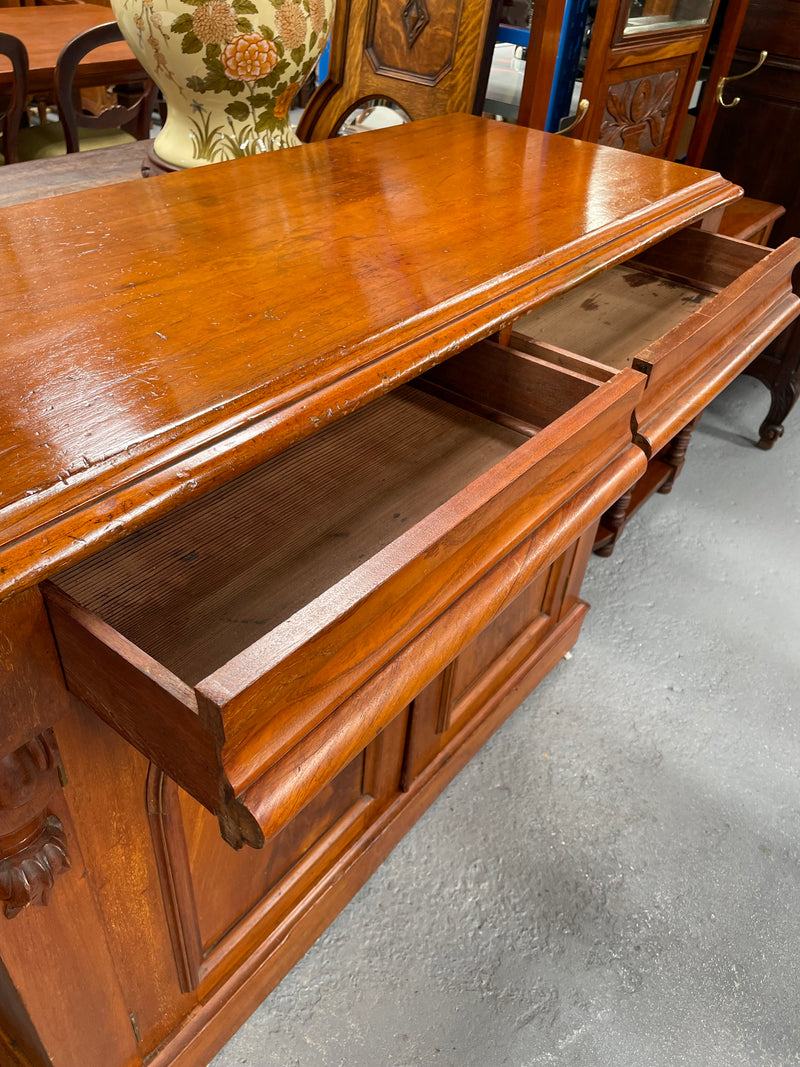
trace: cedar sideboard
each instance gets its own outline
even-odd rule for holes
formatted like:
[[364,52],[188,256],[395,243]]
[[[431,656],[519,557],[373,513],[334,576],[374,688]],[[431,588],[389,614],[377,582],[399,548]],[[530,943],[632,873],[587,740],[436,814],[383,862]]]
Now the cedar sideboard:
[[[664,449],[799,310],[790,282],[799,242],[771,251],[707,234],[701,221],[740,193],[716,174],[458,114],[398,128],[13,207],[1,212],[4,338],[0,393],[0,1061],[20,1067],[198,1067],[205,1064],[309,946],[463,764],[576,640],[585,611],[579,587],[600,517],[664,481]],[[569,301],[602,303],[600,286],[616,309],[625,295],[654,294],[669,305],[659,337],[621,328],[592,348],[558,324],[579,319]]]

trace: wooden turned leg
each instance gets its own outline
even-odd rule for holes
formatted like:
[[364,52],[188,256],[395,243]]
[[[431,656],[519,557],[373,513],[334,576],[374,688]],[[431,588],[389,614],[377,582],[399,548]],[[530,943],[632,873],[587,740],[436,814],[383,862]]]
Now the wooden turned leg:
[[618,499],[612,507],[605,512],[601,520],[600,527],[601,535],[594,547],[594,554],[606,558],[612,554],[617,540],[625,523],[632,496],[632,490],[629,490]]
[[770,450],[779,438],[783,436],[784,430],[783,423],[796,402],[800,391],[800,384],[795,378],[776,386],[770,388],[771,404],[768,414],[759,429],[759,436],[758,447],[764,450]]
[[665,449],[661,455],[662,460],[674,469],[668,479],[657,491],[663,494],[668,494],[672,489],[675,480],[682,470],[693,431],[701,416],[697,416],[676,435]]
[[744,373],[762,382],[770,392],[770,408],[759,429],[758,447],[769,451],[783,434],[783,424],[800,396],[800,319],[796,321],[789,327],[745,369]]
[[48,811],[48,802],[60,786],[59,773],[60,759],[52,731],[47,730],[0,760],[0,903],[6,918],[11,919],[29,905],[47,905],[55,880],[70,867],[65,837],[60,819]]

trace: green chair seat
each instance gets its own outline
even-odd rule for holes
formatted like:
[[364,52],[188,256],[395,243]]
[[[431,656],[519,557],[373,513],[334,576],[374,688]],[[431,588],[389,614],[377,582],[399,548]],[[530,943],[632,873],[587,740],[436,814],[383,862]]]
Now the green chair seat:
[[[49,122],[43,124],[20,130],[18,135],[19,157],[20,161],[50,158],[66,154],[66,143],[61,123]],[[136,139],[130,134],[120,129],[82,129],[80,136],[80,152],[130,143]]]

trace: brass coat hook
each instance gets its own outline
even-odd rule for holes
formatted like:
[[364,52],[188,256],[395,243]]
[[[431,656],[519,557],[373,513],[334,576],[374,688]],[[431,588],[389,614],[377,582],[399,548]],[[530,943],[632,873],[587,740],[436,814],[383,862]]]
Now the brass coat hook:
[[581,98],[578,105],[576,115],[573,121],[566,127],[558,131],[559,134],[565,134],[573,130],[584,118],[589,108],[589,100],[585,98]]
[[727,85],[731,82],[739,80],[748,77],[758,71],[768,57],[768,52],[762,49],[758,60],[754,67],[749,70],[737,75],[720,78],[716,88],[715,99],[718,104],[724,108],[732,108],[736,106],[740,103],[740,99],[737,95],[732,101],[726,103],[723,99],[723,94]]

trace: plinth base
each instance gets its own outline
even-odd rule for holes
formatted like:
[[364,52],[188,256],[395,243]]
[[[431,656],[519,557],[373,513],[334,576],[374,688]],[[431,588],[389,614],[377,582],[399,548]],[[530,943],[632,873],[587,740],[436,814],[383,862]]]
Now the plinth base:
[[141,172],[144,178],[177,171],[184,169],[164,160],[155,152],[152,143],[148,148],[142,163]]

